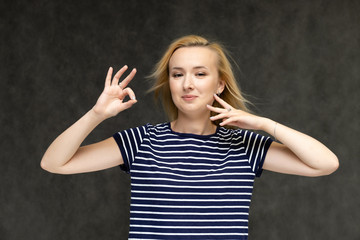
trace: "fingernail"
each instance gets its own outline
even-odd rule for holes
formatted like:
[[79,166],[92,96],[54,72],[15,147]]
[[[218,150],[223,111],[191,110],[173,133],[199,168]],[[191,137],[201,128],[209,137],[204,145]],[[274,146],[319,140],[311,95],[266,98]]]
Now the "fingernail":
[[132,100],[136,100],[136,99],[135,95],[133,98],[132,96]]

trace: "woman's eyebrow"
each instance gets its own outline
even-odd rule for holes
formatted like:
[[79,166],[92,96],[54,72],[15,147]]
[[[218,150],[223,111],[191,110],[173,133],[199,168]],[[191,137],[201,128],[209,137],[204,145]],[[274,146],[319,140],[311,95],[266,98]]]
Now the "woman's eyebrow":
[[[205,66],[196,66],[192,68],[195,69],[200,69],[202,68],[209,69]],[[171,70],[182,70],[185,68],[179,67],[172,67]]]
[[172,67],[171,70],[183,70],[183,68],[179,67]]
[[197,66],[193,68],[196,69],[200,69],[202,68],[209,69],[205,66]]

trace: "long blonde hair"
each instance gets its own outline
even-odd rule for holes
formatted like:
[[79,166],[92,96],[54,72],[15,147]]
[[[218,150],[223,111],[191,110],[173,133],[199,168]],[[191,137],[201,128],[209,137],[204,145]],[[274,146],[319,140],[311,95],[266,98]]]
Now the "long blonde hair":
[[[160,96],[165,111],[171,121],[176,119],[178,115],[178,110],[173,101],[172,100],[169,84],[169,62],[171,57],[176,50],[183,47],[206,47],[216,52],[218,56],[218,61],[217,65],[219,73],[219,78],[224,81],[225,85],[224,91],[220,95],[221,98],[235,108],[240,109],[245,111],[249,111],[246,105],[249,103],[243,96],[239,88],[235,79],[231,65],[226,55],[225,50],[219,43],[211,42],[204,38],[196,35],[190,35],[179,38],[172,42],[163,56],[156,65],[150,77],[156,80],[148,92],[154,91],[155,97],[158,100]],[[215,100],[213,106],[218,107],[222,106],[217,102]],[[220,122],[216,122],[217,125]]]

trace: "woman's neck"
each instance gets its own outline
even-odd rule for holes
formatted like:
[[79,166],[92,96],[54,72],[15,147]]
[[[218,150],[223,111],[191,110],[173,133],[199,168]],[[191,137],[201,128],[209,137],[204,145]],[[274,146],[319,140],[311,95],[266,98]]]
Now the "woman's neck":
[[200,135],[207,135],[214,134],[216,131],[217,126],[214,124],[212,122],[209,118],[210,116],[209,117],[195,118],[190,118],[185,116],[179,115],[177,119],[171,122],[171,129],[176,132],[183,133],[188,133]]

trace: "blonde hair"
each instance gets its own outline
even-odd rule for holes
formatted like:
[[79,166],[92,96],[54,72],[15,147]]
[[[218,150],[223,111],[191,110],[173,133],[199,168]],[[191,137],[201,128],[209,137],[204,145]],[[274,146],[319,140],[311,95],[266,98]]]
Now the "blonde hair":
[[[190,35],[179,38],[172,42],[163,56],[156,65],[150,77],[156,80],[148,92],[154,91],[155,97],[157,99],[161,98],[164,109],[171,121],[177,119],[178,110],[172,100],[169,84],[169,62],[171,57],[176,50],[183,47],[206,47],[216,52],[218,56],[218,61],[217,65],[219,73],[219,78],[224,81],[225,85],[224,91],[220,95],[221,98],[235,108],[243,110],[248,112],[247,103],[249,103],[243,96],[239,88],[235,79],[231,65],[226,55],[227,55],[225,50],[219,43],[211,42],[204,38],[196,35]],[[223,107],[215,100],[213,106],[218,107]],[[216,122],[217,125],[220,122]]]

